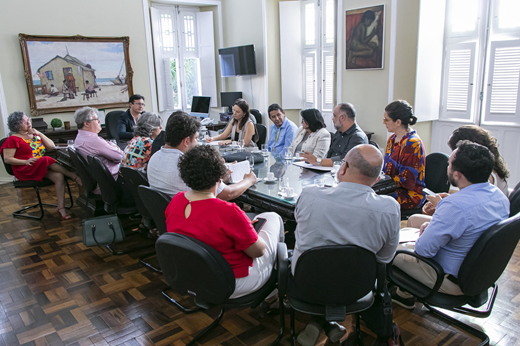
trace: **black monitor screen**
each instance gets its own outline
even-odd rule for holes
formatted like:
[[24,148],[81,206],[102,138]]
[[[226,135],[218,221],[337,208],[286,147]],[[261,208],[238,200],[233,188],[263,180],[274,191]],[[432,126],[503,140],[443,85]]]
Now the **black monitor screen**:
[[193,96],[191,107],[191,112],[194,113],[209,113],[210,105],[210,97],[202,96]]
[[246,75],[256,75],[256,62],[254,45],[245,45],[247,46],[242,46],[219,49],[219,53],[221,73],[222,77]]
[[236,100],[240,98],[242,98],[242,92],[221,92],[221,107],[226,107],[233,106]]

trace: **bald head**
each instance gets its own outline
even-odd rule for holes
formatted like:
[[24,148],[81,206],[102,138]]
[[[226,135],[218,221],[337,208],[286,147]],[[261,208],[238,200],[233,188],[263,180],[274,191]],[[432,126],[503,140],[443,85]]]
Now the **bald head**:
[[345,157],[345,161],[349,164],[342,167],[344,171],[343,174],[339,173],[339,175],[345,176],[339,178],[343,181],[347,181],[371,186],[377,181],[381,171],[383,162],[383,158],[381,152],[374,146],[367,144],[363,144],[356,146],[349,151]]

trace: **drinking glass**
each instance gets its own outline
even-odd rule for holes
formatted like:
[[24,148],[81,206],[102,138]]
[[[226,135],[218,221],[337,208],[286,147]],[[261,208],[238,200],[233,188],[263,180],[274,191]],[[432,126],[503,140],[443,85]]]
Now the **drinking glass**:
[[239,147],[240,151],[242,151],[244,147],[245,142],[244,139],[240,139],[238,142]]
[[315,179],[314,180],[314,185],[318,186],[319,187],[324,187],[324,177],[321,176]]
[[249,162],[250,168],[253,169],[255,163],[254,161],[254,157],[255,156],[251,155],[246,157]]
[[67,140],[67,146],[71,148],[74,147],[74,140]]
[[117,141],[115,139],[111,139],[109,142],[114,145],[117,146]]
[[279,192],[284,194],[289,186],[289,178],[285,177],[286,178],[280,178],[279,185]]
[[269,156],[269,151],[266,144],[262,144],[261,148],[262,152],[262,155],[265,156]]
[[287,161],[288,160],[293,158],[290,150],[288,149],[287,148],[284,152],[284,157]]

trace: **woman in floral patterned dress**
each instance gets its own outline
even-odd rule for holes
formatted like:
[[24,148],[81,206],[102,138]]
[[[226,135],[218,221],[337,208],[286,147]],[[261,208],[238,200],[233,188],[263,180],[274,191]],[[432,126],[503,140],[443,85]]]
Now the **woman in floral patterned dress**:
[[413,209],[418,208],[425,202],[425,196],[422,190],[425,186],[425,155],[424,146],[421,139],[416,132],[410,126],[417,122],[417,118],[413,114],[413,110],[409,103],[403,100],[397,100],[392,102],[385,107],[383,122],[389,132],[394,133],[388,138],[386,149],[383,169],[383,173],[392,177],[397,186],[396,191],[390,195],[400,203],[402,209]]
[[134,136],[130,141],[124,151],[124,156],[121,164],[122,166],[131,167],[143,172],[146,172],[149,159],[150,160],[153,141],[161,131],[161,119],[158,115],[151,113],[144,113],[139,116],[134,132]]

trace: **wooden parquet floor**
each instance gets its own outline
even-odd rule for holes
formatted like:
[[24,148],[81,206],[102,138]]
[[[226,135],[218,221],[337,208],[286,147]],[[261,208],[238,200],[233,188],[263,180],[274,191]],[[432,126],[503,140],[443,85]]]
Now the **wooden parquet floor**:
[[[11,213],[22,205],[30,204],[36,198],[32,190],[15,190],[11,184],[2,184],[0,191],[0,346],[121,345],[129,346],[168,345],[184,345],[218,314],[217,309],[189,314],[183,313],[161,295],[161,291],[167,286],[162,276],[140,265],[137,258],[143,253],[136,252],[129,255],[116,256],[98,247],[88,248],[83,245],[80,218],[84,211],[76,206],[71,211],[77,216],[69,221],[58,221],[53,208],[46,208],[46,215],[42,221],[37,221],[13,218]],[[488,319],[462,318],[479,326],[488,332],[494,345],[520,345],[520,246],[518,248],[506,271],[501,277],[499,295],[492,314]],[[268,345],[276,338],[279,322],[279,316],[260,317],[258,312],[248,308],[227,311],[220,326],[200,341],[204,345]],[[417,306],[412,312],[394,305],[394,319],[400,328],[406,345],[478,345],[478,340],[439,320]],[[42,190],[43,201],[55,203],[53,187]],[[301,330],[311,317],[297,313],[297,331]],[[363,327],[365,345],[370,345],[374,339],[373,333]],[[289,319],[286,315],[287,329],[281,344],[289,345]],[[320,345],[329,344],[323,332],[319,340]],[[352,329],[351,317],[347,317],[344,325]],[[77,188],[73,186],[73,195],[78,196]],[[178,299],[188,298],[173,295]]]

